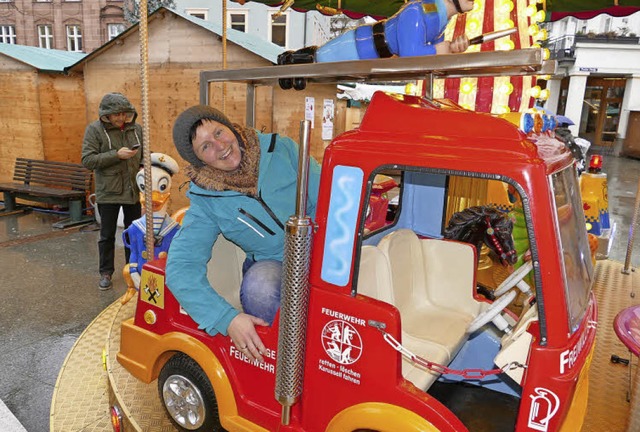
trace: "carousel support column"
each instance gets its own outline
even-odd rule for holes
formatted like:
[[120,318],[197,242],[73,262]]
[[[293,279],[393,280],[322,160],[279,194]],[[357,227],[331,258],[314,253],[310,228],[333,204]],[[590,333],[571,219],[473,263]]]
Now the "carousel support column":
[[545,105],[545,108],[552,112],[557,114],[557,111],[559,103],[561,83],[561,78],[553,78],[548,81],[546,87],[549,91],[550,96]]
[[566,105],[565,111],[565,115],[577,124],[568,127],[573,135],[578,136],[580,123],[583,107],[583,103],[586,87],[587,79],[590,73],[572,73],[570,79]]
[[628,124],[631,108],[635,105],[634,101],[640,101],[640,74],[634,74],[633,76],[627,79],[624,96],[620,113],[619,123],[617,132],[619,137],[622,139],[626,138]]

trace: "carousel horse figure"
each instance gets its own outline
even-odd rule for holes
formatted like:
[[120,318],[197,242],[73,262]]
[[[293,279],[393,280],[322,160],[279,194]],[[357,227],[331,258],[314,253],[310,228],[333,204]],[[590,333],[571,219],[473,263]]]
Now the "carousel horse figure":
[[[165,257],[172,239],[179,229],[180,225],[172,217],[167,214],[167,206],[171,188],[171,176],[180,171],[177,162],[168,155],[160,153],[151,153],[151,162],[153,226],[153,232],[155,240],[154,249],[155,258],[161,258]],[[127,284],[127,291],[121,299],[121,304],[126,304],[136,293],[140,287],[142,267],[148,260],[145,243],[146,221],[146,214],[134,221],[123,233],[123,241],[131,250],[129,263],[123,268],[123,276]],[[141,168],[136,177],[141,196],[141,201],[144,209],[144,170]]]
[[451,239],[472,244],[476,247],[478,258],[480,257],[480,250],[483,243],[496,254],[503,266],[513,266],[517,261],[518,257],[514,245],[514,241],[512,236],[513,222],[509,215],[495,208],[486,206],[474,206],[453,214],[444,232],[444,238]]

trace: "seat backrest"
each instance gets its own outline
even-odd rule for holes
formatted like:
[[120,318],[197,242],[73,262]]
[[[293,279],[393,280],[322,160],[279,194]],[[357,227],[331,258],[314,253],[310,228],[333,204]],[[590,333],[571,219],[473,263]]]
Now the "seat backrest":
[[363,246],[361,249],[360,261],[357,285],[357,292],[364,295],[392,304],[394,303],[390,264],[382,251],[377,246]]
[[208,279],[215,290],[233,306],[239,310],[242,310],[239,297],[240,286],[242,279],[242,266],[245,259],[245,255],[244,251],[233,243],[220,234],[214,245],[212,252],[212,257],[207,266]]
[[421,241],[414,232],[408,229],[399,229],[387,235],[379,241],[378,247],[385,255],[390,264],[393,287],[393,295],[396,307],[401,310],[406,307],[410,307],[417,302],[422,303],[427,302],[425,287],[424,263]]
[[435,239],[425,239],[420,240],[422,248],[426,290],[429,301],[432,305],[463,311],[473,316],[477,316],[481,304],[476,301],[473,297],[475,290],[475,283],[476,261],[475,249],[471,244],[454,241]]

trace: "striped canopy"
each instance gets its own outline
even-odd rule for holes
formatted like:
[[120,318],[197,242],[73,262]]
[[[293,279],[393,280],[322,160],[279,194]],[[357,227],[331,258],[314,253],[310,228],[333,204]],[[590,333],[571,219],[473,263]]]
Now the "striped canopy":
[[[605,13],[614,16],[627,16],[640,10],[640,0],[546,0],[546,10],[550,13],[548,18],[553,21],[569,16],[574,16],[580,19],[589,19],[601,13]],[[294,0],[293,9],[299,11],[319,10],[328,14],[335,13],[338,9],[351,18],[359,18],[368,15],[378,19],[393,15],[405,2],[404,0],[390,0],[384,1],[370,0]],[[281,6],[284,2],[277,0],[252,0],[272,6]],[[244,4],[246,0],[232,0]]]

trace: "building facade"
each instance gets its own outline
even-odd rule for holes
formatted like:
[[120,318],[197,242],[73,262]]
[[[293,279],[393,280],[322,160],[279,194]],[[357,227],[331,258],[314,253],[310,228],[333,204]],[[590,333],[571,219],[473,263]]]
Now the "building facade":
[[619,153],[626,153],[624,147],[632,143],[624,142],[630,131],[630,120],[640,113],[640,12],[626,17],[613,17],[603,14],[589,20],[581,20],[571,17],[547,25],[550,34],[549,47],[558,62],[558,72],[548,82],[550,97],[546,104],[546,109],[568,117],[576,124],[571,127],[573,133],[587,139],[594,145],[610,147],[620,144],[615,151]]
[[124,19],[123,6],[124,0],[0,0],[0,43],[16,44],[78,52],[90,52],[114,38],[129,26]]
[[[352,20],[343,15],[332,17],[324,15],[316,11],[310,11],[306,13],[297,12],[291,8],[279,15],[279,7],[269,7],[261,3],[253,2],[247,2],[243,4],[226,0],[227,27],[257,36],[289,50],[295,50],[306,46],[321,45],[346,29],[356,25],[357,21]],[[222,0],[175,0],[176,10],[220,25],[222,24]]]

